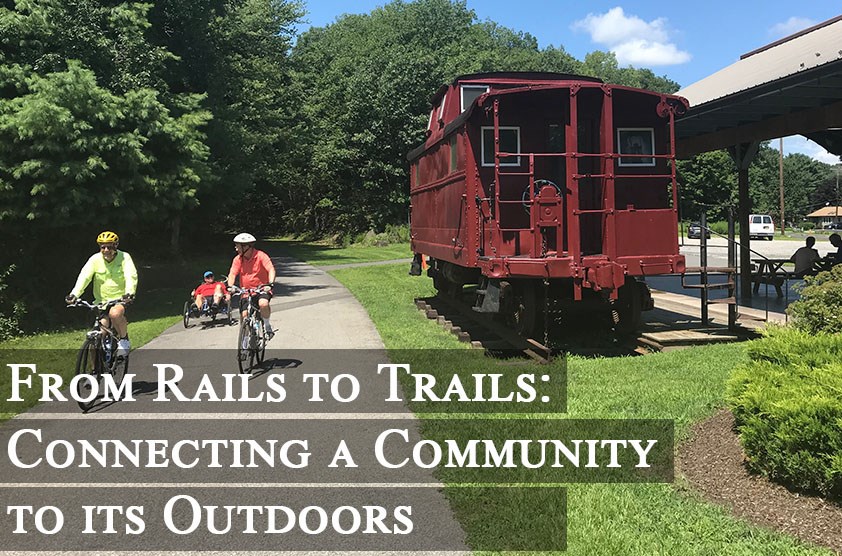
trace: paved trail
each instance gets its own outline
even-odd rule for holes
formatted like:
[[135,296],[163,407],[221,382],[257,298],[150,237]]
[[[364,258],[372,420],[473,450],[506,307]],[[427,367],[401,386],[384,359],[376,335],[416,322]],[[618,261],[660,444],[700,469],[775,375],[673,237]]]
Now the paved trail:
[[[464,537],[436,481],[428,470],[387,471],[375,461],[372,448],[377,435],[396,426],[407,430],[410,442],[419,441],[418,422],[401,402],[386,403],[389,383],[376,373],[378,363],[388,362],[382,341],[364,309],[346,289],[324,271],[283,257],[272,257],[278,271],[272,321],[277,333],[266,353],[266,364],[242,382],[226,380],[222,374],[237,374],[235,350],[238,326],[210,325],[193,318],[189,329],[177,324],[131,355],[136,401],[103,404],[84,416],[72,401],[44,403],[0,427],[0,441],[5,447],[13,434],[23,428],[40,430],[43,442],[28,434],[17,455],[26,463],[38,460],[50,440],[115,439],[128,443],[140,439],[166,440],[170,446],[181,439],[252,439],[284,442],[307,439],[310,464],[297,468],[292,465],[303,450],[293,445],[288,462],[279,456],[274,465],[251,468],[234,465],[235,450],[222,450],[219,466],[208,465],[208,450],[188,450],[187,462],[199,455],[200,463],[191,469],[134,467],[107,470],[95,464],[88,468],[56,469],[46,465],[24,470],[11,464],[4,449],[0,457],[4,487],[0,489],[0,504],[54,505],[67,510],[63,532],[52,536],[9,535],[14,525],[8,515],[0,523],[0,555],[23,554],[13,550],[96,550],[103,554],[118,550],[184,551],[213,549],[229,555],[248,551],[329,550],[339,554],[352,550],[409,551],[465,550]],[[256,534],[242,534],[244,516],[235,513],[233,532],[220,536],[198,531],[190,535],[176,535],[166,530],[160,515],[169,500],[186,493],[204,505],[320,506],[328,510],[345,505],[360,508],[377,505],[387,509],[386,527],[395,526],[395,507],[412,506],[413,534],[308,535],[296,530],[286,534],[264,534],[264,514],[255,515]],[[141,535],[82,535],[82,505],[144,505],[148,529]],[[302,381],[305,373],[341,373],[358,378],[360,397],[350,404],[334,401],[311,403],[312,385]],[[191,397],[209,386],[222,398],[232,386],[235,397],[271,392],[270,383],[276,384],[280,374],[288,396],[281,404],[262,401],[174,401],[177,394]],[[156,363],[176,362],[184,375],[160,393]],[[329,464],[342,440],[352,451],[358,468],[332,468]],[[186,527],[192,518],[188,502],[180,503],[175,521]],[[387,448],[387,457],[402,457]]]
[[[285,349],[383,349],[382,341],[363,307],[356,300],[340,283],[323,270],[285,257],[272,257],[278,271],[274,297],[271,303],[273,313],[272,322],[277,334],[270,344],[270,348]],[[145,347],[154,349],[231,348],[236,345],[236,326],[228,327],[222,323],[212,324],[208,318],[190,320],[190,328],[186,329],[180,324],[173,326]]]

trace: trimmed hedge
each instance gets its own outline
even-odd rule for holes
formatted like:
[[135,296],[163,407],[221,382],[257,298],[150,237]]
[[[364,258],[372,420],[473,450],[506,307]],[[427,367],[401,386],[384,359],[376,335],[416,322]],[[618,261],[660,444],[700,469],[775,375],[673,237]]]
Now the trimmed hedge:
[[812,335],[800,330],[788,328],[769,329],[766,337],[752,343],[749,349],[750,362],[735,370],[727,385],[727,398],[736,419],[737,429],[751,469],[796,489],[818,493],[831,498],[842,499],[842,336],[827,334]]
[[837,264],[829,271],[821,272],[815,276],[807,276],[799,291],[800,299],[789,306],[787,310],[788,314],[794,318],[794,326],[809,333],[825,332],[830,333],[842,333],[842,264]]

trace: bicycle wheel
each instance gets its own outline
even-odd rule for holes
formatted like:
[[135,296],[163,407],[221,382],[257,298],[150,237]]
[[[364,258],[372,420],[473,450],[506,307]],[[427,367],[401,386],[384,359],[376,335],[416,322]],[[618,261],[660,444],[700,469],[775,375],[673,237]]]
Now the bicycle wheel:
[[237,357],[239,369],[241,373],[249,373],[254,363],[255,354],[252,349],[253,339],[252,326],[249,319],[244,319],[241,323],[238,337],[237,352]]
[[129,363],[129,356],[128,354],[121,358],[117,358],[116,355],[112,355],[111,369],[110,371],[116,384],[119,385],[127,372]]
[[257,363],[262,364],[265,358],[266,338],[265,326],[262,319],[255,319],[255,352]]
[[187,328],[189,323],[190,315],[191,303],[190,301],[186,301],[184,305],[183,316],[183,324],[185,328]]
[[[74,393],[80,408],[85,412],[92,408],[96,403],[96,398],[98,394],[93,392],[95,382],[97,393],[101,390],[102,385],[103,353],[98,339],[86,338],[78,352],[76,366],[76,375],[89,375],[93,378],[86,380],[76,380]],[[80,401],[85,398],[88,401]]]

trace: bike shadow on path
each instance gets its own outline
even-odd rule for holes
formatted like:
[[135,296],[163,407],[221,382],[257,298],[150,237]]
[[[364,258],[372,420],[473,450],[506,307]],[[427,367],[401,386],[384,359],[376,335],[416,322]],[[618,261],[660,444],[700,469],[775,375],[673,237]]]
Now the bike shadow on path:
[[[132,387],[131,391],[133,397],[153,395],[158,393],[158,388],[157,382],[151,382],[143,380],[137,380],[132,382]],[[121,400],[108,400],[100,399],[95,405],[83,413],[88,414],[97,413],[103,411],[112,406],[121,402]]]
[[250,373],[253,379],[268,373],[276,369],[294,369],[299,367],[304,363],[300,360],[296,359],[272,358],[264,360],[261,364],[257,365],[250,370]]

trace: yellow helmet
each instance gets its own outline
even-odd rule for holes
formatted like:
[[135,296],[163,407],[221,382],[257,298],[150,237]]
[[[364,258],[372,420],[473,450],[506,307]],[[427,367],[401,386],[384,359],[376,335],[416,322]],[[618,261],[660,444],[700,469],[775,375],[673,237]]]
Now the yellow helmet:
[[97,236],[97,244],[111,243],[115,243],[119,242],[119,238],[117,234],[113,232],[109,231],[104,231]]

